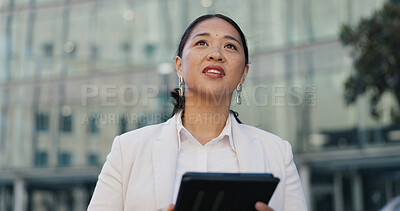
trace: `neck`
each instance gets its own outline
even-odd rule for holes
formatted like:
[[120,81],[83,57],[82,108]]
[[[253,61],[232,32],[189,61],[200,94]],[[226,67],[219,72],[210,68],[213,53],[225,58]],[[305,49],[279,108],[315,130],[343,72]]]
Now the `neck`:
[[231,96],[223,96],[216,99],[212,99],[206,98],[192,94],[188,94],[185,98],[185,106],[184,115],[182,123],[185,128],[203,145],[207,143],[218,136],[222,131],[226,123],[229,114],[230,102]]

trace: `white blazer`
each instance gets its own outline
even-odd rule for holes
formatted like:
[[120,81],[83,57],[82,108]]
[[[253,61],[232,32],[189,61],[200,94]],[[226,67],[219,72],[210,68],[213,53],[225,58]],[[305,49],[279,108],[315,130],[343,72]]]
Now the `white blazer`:
[[[164,123],[149,126],[128,132],[115,138],[110,152],[99,176],[97,184],[88,208],[91,211],[149,211],[166,209],[171,203],[173,196],[173,190],[178,150],[178,144],[176,122],[176,115]],[[281,179],[269,203],[274,210],[298,211],[307,210],[307,206],[296,167],[293,161],[293,156],[290,144],[279,137],[249,125],[239,124],[232,115],[232,130],[240,172],[257,173],[270,173]]]

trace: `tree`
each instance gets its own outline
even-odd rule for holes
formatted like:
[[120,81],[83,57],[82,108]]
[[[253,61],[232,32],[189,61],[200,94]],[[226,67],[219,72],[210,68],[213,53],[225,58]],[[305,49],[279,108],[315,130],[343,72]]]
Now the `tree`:
[[397,105],[391,108],[392,123],[400,125],[400,26],[400,4],[386,2],[382,9],[378,10],[369,18],[362,18],[355,28],[348,25],[343,25],[340,32],[340,39],[344,45],[351,48],[351,55],[353,59],[354,70],[345,83],[345,98],[347,105],[352,104],[361,96],[367,93],[369,97],[371,115],[376,119],[381,119],[382,111],[378,105],[384,93],[391,93],[395,98]]

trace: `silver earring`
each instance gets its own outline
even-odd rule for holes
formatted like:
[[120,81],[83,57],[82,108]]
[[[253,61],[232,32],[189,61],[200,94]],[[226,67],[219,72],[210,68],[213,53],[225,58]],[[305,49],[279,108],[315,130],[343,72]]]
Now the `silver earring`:
[[182,97],[183,95],[183,77],[181,76],[179,76],[179,96]]
[[237,104],[240,105],[242,101],[241,102],[241,98],[240,94],[242,90],[242,85],[240,82],[237,86],[236,91],[237,92],[236,101]]

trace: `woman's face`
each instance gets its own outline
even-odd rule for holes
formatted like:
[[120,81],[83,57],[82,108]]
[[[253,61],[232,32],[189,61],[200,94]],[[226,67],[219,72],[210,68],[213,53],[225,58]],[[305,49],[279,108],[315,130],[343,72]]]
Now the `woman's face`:
[[185,44],[182,54],[182,58],[176,57],[175,62],[178,76],[183,76],[186,85],[185,90],[186,94],[200,94],[207,97],[219,97],[224,96],[230,98],[233,92],[239,83],[243,83],[248,71],[248,65],[245,65],[245,55],[240,36],[236,29],[230,24],[224,20],[219,18],[211,18],[201,22],[194,28]]

